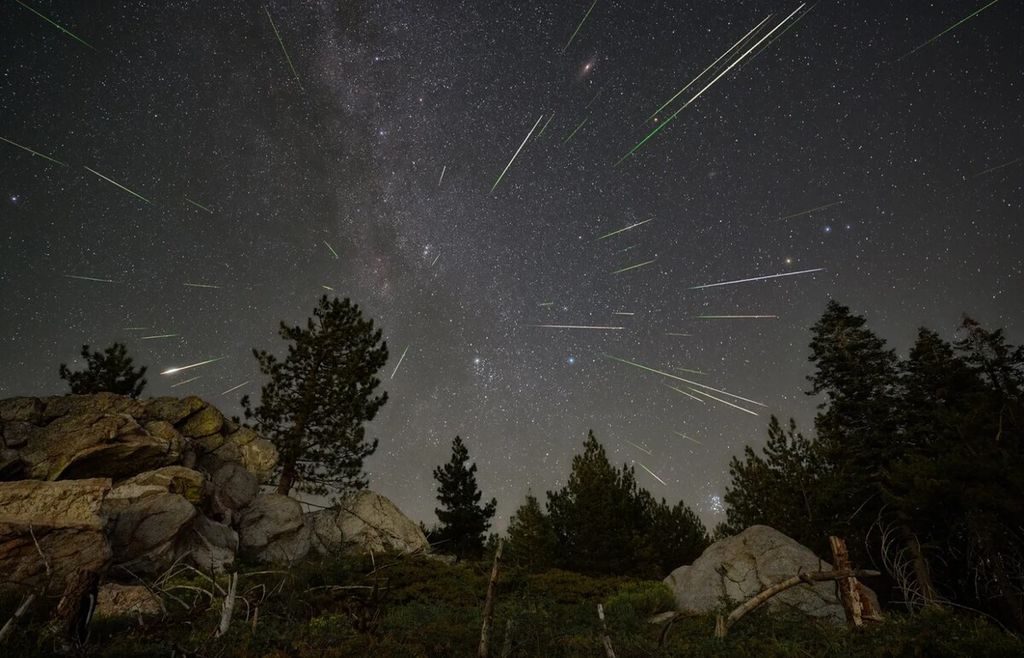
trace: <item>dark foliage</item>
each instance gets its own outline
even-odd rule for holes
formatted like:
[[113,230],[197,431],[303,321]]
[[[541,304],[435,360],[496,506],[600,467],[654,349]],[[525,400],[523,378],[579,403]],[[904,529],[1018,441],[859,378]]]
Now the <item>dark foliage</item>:
[[137,370],[133,368],[133,359],[127,355],[126,345],[116,342],[103,351],[90,352],[88,345],[82,345],[81,354],[86,363],[85,370],[75,372],[70,370],[66,364],[59,364],[59,377],[67,381],[73,394],[90,394],[106,392],[137,398],[142,392],[147,382],[143,377],[148,368],[142,367]]
[[468,449],[457,435],[452,443],[452,455],[449,463],[434,468],[434,477],[438,484],[438,499],[442,507],[435,510],[441,525],[431,533],[431,543],[437,543],[437,550],[463,558],[478,557],[483,554],[485,537],[496,508],[496,500],[492,499],[483,505],[479,505],[482,495],[476,481],[476,463],[467,466],[469,459]]

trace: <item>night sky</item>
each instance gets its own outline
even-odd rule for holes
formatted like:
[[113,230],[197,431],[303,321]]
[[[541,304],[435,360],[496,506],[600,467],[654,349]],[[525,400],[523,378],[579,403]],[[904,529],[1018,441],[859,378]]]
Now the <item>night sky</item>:
[[[367,463],[372,485],[414,518],[434,522],[433,467],[447,460],[456,433],[468,443],[485,496],[499,498],[498,529],[530,489],[539,495],[567,479],[571,459],[592,427],[616,463],[636,461],[639,481],[656,495],[688,502],[710,525],[719,520],[730,455],[763,443],[769,415],[794,416],[808,430],[816,401],[807,395],[809,329],[832,297],[848,305],[903,353],[922,324],[951,339],[962,312],[1024,340],[1024,2],[1002,0],[918,50],[914,50],[986,3],[982,0],[918,3],[822,2],[794,17],[713,84],[628,159],[616,161],[728,66],[729,57],[649,122],[655,110],[770,14],[736,57],[798,8],[799,2],[559,1],[130,2],[6,0],[0,4],[0,136],[67,166],[0,140],[0,396],[59,394],[58,363],[76,364],[80,346],[125,342],[138,363],[149,366],[147,395],[198,395],[236,415],[241,394],[258,394],[261,379],[251,348],[283,351],[278,321],[304,322],[323,293],[351,297],[383,329],[392,358],[381,375],[390,399],[370,427],[381,448]],[[703,389],[758,416],[705,397],[686,397],[687,384],[610,359],[608,354],[763,403],[765,407]],[[820,268],[819,272],[703,289],[694,286]],[[162,377],[161,370],[224,357],[216,362]],[[530,137],[493,193],[491,187],[529,133]],[[700,315],[768,315],[757,319],[700,319]],[[601,326],[621,329],[557,329],[538,324]],[[26,8],[41,12],[84,44]]]

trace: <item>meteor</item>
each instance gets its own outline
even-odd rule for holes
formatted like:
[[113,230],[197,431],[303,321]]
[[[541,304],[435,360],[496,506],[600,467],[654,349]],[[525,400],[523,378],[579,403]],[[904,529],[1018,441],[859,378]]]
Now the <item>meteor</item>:
[[640,446],[639,445],[628,440],[624,440],[629,444],[639,450],[653,457],[653,453],[649,450]]
[[616,166],[634,153],[650,139],[673,121],[682,111],[695,101],[708,89],[712,86],[762,43],[772,35],[794,15],[804,7],[806,3],[802,4],[774,28],[762,37],[749,49],[742,54],[716,76],[706,85],[664,121],[656,127],[617,162]]
[[767,405],[751,400],[735,394],[693,381],[662,371],[630,361],[606,354],[602,354],[607,358],[670,378],[687,384],[716,392],[750,403],[763,407],[767,407]]
[[571,329],[590,330],[623,330],[625,327],[617,326],[596,326],[574,325],[546,324],[530,324],[532,325],[524,325],[528,327],[539,328]]
[[323,243],[330,251],[334,257],[336,259],[340,259],[337,253],[333,247],[325,240],[324,239]]
[[152,202],[137,193],[88,167],[83,168],[94,174],[119,188],[142,200],[148,204],[152,205]]
[[681,89],[671,98],[656,110],[648,119],[649,121],[656,117],[664,108],[672,103],[677,97],[683,93],[702,77],[717,64],[735,50],[752,34],[771,18],[773,14],[770,14],[746,34],[710,65],[689,83]]
[[331,287],[326,285],[321,285],[322,288],[333,292],[335,290]]
[[140,340],[144,340],[161,339],[180,336],[177,334],[163,334],[161,335],[156,335],[146,336],[140,337]]
[[548,307],[553,306],[554,302],[541,302],[543,303],[538,303],[537,306],[542,307]]
[[436,265],[440,257],[440,253],[438,253],[438,254],[432,262],[431,265],[432,266]]
[[615,315],[624,316],[633,316],[636,314],[633,312],[614,312],[611,314]]
[[216,358],[184,366],[171,368],[159,373],[162,375],[167,375],[174,374],[181,371],[201,366],[219,361],[228,357],[219,357]]
[[571,140],[580,129],[586,124],[589,119],[589,117],[583,119],[569,135],[563,140],[563,144]]
[[701,315],[695,317],[698,319],[778,319],[778,315]]
[[5,142],[30,153],[31,155],[39,157],[62,166],[68,166],[67,164],[44,154],[38,152],[28,147],[19,144],[3,137],[0,137],[0,141]]
[[650,219],[639,222],[616,230],[601,236],[596,239],[596,241],[599,241],[620,233],[627,231],[642,225],[651,221],[655,218],[650,218]]
[[146,327],[124,327],[123,330],[128,331],[142,331],[147,330],[150,328]]
[[640,466],[649,474],[663,485],[668,486],[666,482],[647,467],[642,463],[638,461],[634,460]]
[[685,337],[689,337],[692,335],[687,333],[670,332],[666,332],[665,336],[666,335],[671,336]]
[[575,38],[580,30],[585,21],[586,21],[597,2],[597,0],[594,1],[581,20],[576,29],[571,36],[569,40],[563,48],[562,53],[564,54]]
[[238,385],[233,387],[232,387],[224,391],[220,394],[222,396],[232,392],[250,383],[251,380],[248,380]]
[[697,440],[692,438],[685,434],[677,431],[673,431],[675,434],[694,443],[698,445],[704,445],[699,441]]
[[182,284],[187,287],[201,288],[214,289],[219,289],[220,286],[209,284],[195,283],[191,283],[185,282],[187,283]]
[[611,274],[618,274],[645,266],[655,262],[656,258],[651,260],[632,265],[626,267],[612,272]]
[[407,345],[402,354],[391,376],[391,379],[394,379],[395,375],[397,372],[409,348],[409,345]]
[[538,138],[542,136],[544,133],[549,124],[555,115],[555,113],[552,113],[542,127],[540,131],[537,135]]
[[744,408],[732,403],[712,395],[708,393],[692,388],[690,390],[697,394],[702,395],[731,407],[752,415],[756,416],[760,415],[755,412]]
[[281,47],[289,67],[300,87],[302,87],[301,82],[283,42],[270,13],[267,7],[265,5],[264,9],[276,37]]
[[84,276],[65,274],[65,277],[79,280],[88,281],[107,283],[115,283],[115,281],[108,279]]
[[992,0],[992,1],[973,12],[959,21],[915,48],[902,56],[899,59],[906,57],[929,45],[941,37],[967,21],[981,13],[999,1],[1000,0]]
[[1019,157],[1011,161],[994,167],[992,167],[972,176],[972,178],[980,177],[993,172],[1020,162],[1024,161],[1024,157]]
[[446,165],[444,165],[442,169],[438,183],[438,188],[442,184],[446,169]]
[[492,193],[496,188],[515,160],[543,117],[543,115],[541,115],[530,131],[505,168],[493,185],[490,191]]
[[183,197],[186,201],[192,205],[197,207],[207,212],[208,213],[213,214],[213,210],[185,196]]
[[197,376],[187,379],[186,379],[171,385],[170,388],[174,388],[197,380],[202,376]]
[[670,389],[682,394],[702,404],[706,404],[703,399],[697,397],[683,390],[676,387],[669,385],[665,385]]
[[778,221],[794,218],[809,214],[835,206],[844,203],[844,200],[837,201],[799,212],[781,217]]
[[76,35],[38,11],[30,7],[20,0],[16,0],[19,4],[72,38],[94,51],[96,50],[94,47]]
[[696,290],[729,285],[752,282],[787,277],[824,271],[824,268],[817,268],[800,271],[754,277],[740,280],[735,280],[702,285],[689,288],[691,290]]

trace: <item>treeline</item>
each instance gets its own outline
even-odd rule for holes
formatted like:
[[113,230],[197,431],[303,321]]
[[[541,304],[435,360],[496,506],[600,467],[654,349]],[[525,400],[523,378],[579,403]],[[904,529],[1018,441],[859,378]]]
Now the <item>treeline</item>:
[[811,439],[800,433],[792,419],[785,425],[772,417],[766,447],[759,453],[749,448],[729,465],[732,481],[725,495],[728,521],[715,531],[720,535],[734,533],[752,524],[768,524],[825,555],[830,533],[846,537],[857,562],[885,568],[897,596],[910,606],[948,604],[981,610],[1020,630],[1024,627],[1024,348],[1008,344],[1002,330],[989,331],[970,318],[963,319],[956,342],[947,342],[932,330],[921,328],[907,358],[900,358],[847,307],[832,301],[812,329],[810,394],[822,397]]

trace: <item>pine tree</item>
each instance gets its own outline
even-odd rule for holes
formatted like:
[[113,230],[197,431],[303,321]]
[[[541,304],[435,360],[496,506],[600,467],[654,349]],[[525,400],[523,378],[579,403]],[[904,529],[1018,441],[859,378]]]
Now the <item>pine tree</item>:
[[648,571],[649,577],[660,579],[680,566],[693,563],[708,546],[710,542],[706,528],[697,515],[682,500],[671,506],[663,499],[652,508],[650,528],[647,533],[650,544],[654,546],[653,557]]
[[321,494],[361,488],[368,484],[362,469],[364,460],[376,450],[378,440],[366,441],[364,424],[372,420],[387,398],[387,393],[374,394],[381,381],[375,376],[388,359],[387,346],[372,320],[364,320],[360,308],[348,300],[329,299],[323,295],[305,328],[281,323],[279,335],[290,343],[284,361],[265,351],[253,350],[261,371],[270,378],[262,387],[260,404],[254,408],[247,395],[242,400],[246,419],[254,420],[260,432],[275,443],[280,456],[277,492],[287,495],[295,485],[304,491]]
[[540,503],[534,495],[528,493],[525,500],[510,519],[506,553],[508,561],[530,571],[542,571],[554,566],[558,550],[558,543],[550,520],[541,507]]
[[143,377],[147,369],[143,366],[136,371],[133,367],[133,360],[127,354],[126,345],[116,342],[102,352],[90,352],[88,345],[82,345],[81,356],[86,362],[86,369],[78,372],[71,371],[66,364],[59,364],[59,377],[67,381],[73,394],[90,394],[102,392],[108,392],[137,398],[142,392],[147,382]]
[[438,484],[438,499],[442,507],[434,510],[441,524],[436,534],[441,552],[453,554],[461,559],[481,557],[484,547],[485,536],[496,509],[496,500],[492,499],[482,506],[478,505],[483,495],[478,487],[475,474],[477,470],[476,463],[467,466],[469,459],[468,449],[457,435],[452,443],[452,455],[449,463],[434,468],[434,477]]

